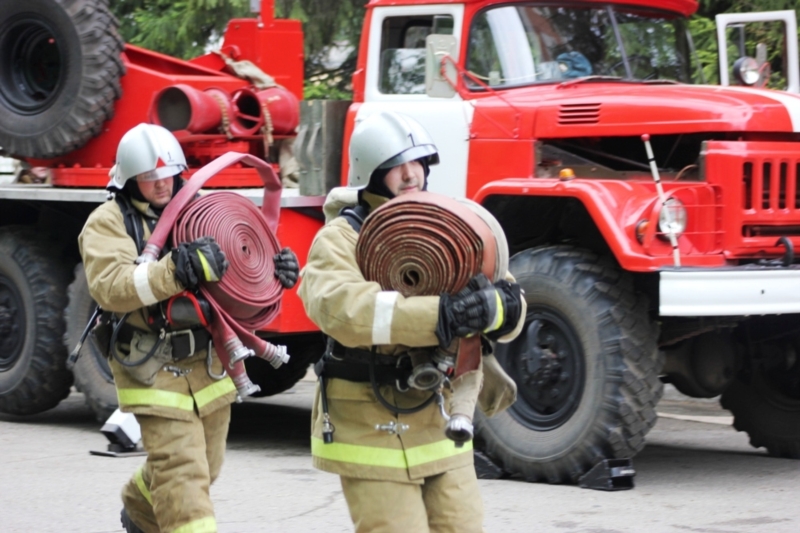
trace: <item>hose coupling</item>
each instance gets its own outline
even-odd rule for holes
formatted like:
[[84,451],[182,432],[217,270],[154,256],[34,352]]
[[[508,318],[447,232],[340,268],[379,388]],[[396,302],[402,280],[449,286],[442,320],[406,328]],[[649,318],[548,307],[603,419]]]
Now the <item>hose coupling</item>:
[[431,363],[424,363],[414,367],[407,381],[409,387],[420,390],[426,391],[430,391],[439,389],[444,381],[445,375]]
[[266,344],[266,349],[264,353],[259,355],[259,357],[269,362],[272,367],[276,369],[287,363],[291,359],[287,352],[287,347],[283,345],[275,345],[268,342]]
[[261,390],[259,386],[253,383],[249,378],[246,373],[241,373],[233,378],[239,397],[238,401],[255,393]]
[[225,349],[229,356],[229,361],[228,365],[232,370],[235,364],[251,356],[255,355],[252,350],[244,346],[238,338],[234,337],[225,343]]

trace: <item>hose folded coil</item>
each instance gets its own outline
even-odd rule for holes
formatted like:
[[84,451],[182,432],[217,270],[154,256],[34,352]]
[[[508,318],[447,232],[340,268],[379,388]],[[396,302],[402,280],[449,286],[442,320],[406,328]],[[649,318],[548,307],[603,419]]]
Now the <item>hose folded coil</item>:
[[[501,279],[507,269],[507,244],[499,226],[493,227],[487,220],[495,220],[483,208],[474,202],[458,200],[431,192],[417,192],[398,197],[375,209],[366,219],[360,231],[356,249],[356,260],[366,280],[380,283],[383,290],[394,290],[405,296],[437,296],[443,293],[455,294],[465,287],[471,278],[481,272],[493,280]],[[480,360],[480,340],[478,336],[460,340],[454,376],[479,368]]]
[[[171,233],[173,245],[206,236],[214,237],[231,265],[219,283],[202,283],[199,290],[210,303],[214,311],[214,318],[209,327],[219,357],[234,382],[241,397],[249,396],[261,389],[247,378],[243,363],[244,358],[254,355],[265,359],[276,368],[289,360],[285,347],[274,345],[256,336],[254,332],[272,321],[279,312],[283,289],[274,273],[273,256],[281,249],[275,235],[280,209],[281,182],[268,164],[252,155],[229,152],[197,171],[166,207],[138,262],[155,261]],[[253,203],[238,194],[230,192],[214,192],[195,198],[196,194],[205,182],[226,167],[241,162],[256,168],[265,185],[263,204],[260,211]]]

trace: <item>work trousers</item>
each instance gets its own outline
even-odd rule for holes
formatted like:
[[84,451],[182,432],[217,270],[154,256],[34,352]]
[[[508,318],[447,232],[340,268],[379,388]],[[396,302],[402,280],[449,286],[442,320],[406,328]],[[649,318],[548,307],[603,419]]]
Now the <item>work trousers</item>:
[[180,533],[184,531],[195,533],[217,533],[217,528],[209,492],[210,486],[219,475],[223,461],[230,419],[230,405],[226,405],[201,418],[195,413],[190,422],[156,416],[136,414],[136,418],[141,427],[143,445],[148,454],[146,461],[122,490],[123,504],[134,523],[146,533]]
[[483,505],[473,465],[469,465],[440,474],[424,478],[424,482],[420,484],[358,479],[341,476],[341,483],[356,533],[483,533]]

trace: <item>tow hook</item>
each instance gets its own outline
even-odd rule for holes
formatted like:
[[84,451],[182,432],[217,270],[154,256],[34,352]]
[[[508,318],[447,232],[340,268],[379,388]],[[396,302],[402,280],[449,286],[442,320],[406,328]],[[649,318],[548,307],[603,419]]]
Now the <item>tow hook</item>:
[[794,249],[792,241],[787,236],[781,236],[776,243],[775,246],[782,246],[785,248],[785,252],[782,258],[778,259],[770,259],[772,260],[762,259],[757,263],[762,266],[779,266],[788,267],[792,265],[794,261]]

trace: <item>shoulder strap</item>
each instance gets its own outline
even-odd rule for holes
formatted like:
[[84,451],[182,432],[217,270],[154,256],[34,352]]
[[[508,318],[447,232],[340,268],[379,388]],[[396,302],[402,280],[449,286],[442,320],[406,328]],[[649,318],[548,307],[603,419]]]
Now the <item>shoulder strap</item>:
[[119,206],[122,213],[127,234],[133,239],[136,244],[138,254],[142,253],[144,246],[144,222],[126,195],[117,193],[113,196]]
[[339,211],[339,216],[345,217],[345,219],[356,232],[359,233],[364,221],[368,214],[367,208],[359,204],[355,206],[348,206]]

